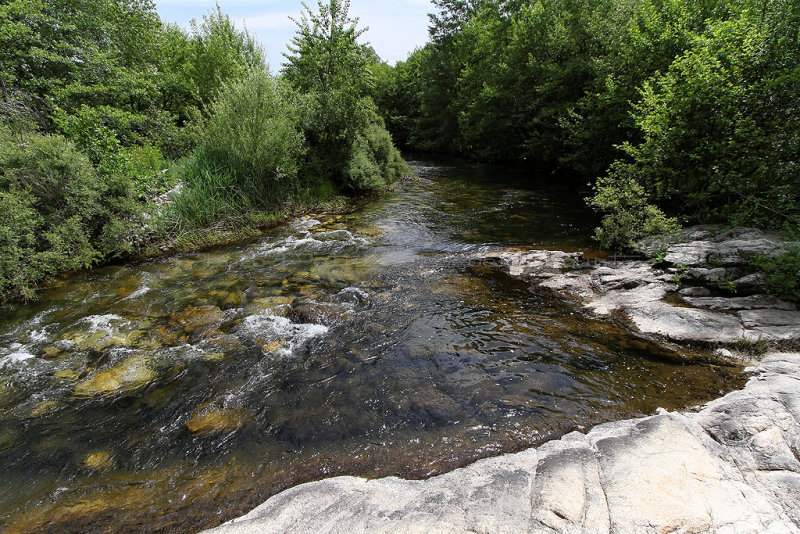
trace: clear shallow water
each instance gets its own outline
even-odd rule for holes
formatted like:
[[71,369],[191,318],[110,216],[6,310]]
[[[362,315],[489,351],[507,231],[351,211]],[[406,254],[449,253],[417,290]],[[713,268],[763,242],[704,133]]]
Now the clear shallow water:
[[467,260],[470,251],[487,244],[585,250],[594,220],[566,184],[538,184],[520,172],[416,162],[417,180],[399,185],[396,192],[367,203],[353,213],[297,221],[248,244],[98,270],[60,282],[34,305],[3,309],[0,330],[0,528],[10,532],[194,532],[240,514],[287,486],[336,474],[425,477],[457,467],[478,458],[515,450],[600,422],[696,405],[741,384],[739,369],[681,362],[671,353],[583,315],[577,308],[531,293],[526,284]]

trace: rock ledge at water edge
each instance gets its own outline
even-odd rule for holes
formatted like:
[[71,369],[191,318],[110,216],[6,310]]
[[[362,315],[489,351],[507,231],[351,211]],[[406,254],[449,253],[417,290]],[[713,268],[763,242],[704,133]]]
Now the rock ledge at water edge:
[[[497,264],[513,276],[528,280],[538,289],[577,300],[588,310],[600,316],[613,316],[626,322],[638,333],[657,336],[671,341],[732,344],[743,341],[800,342],[800,312],[795,304],[764,294],[765,274],[749,272],[748,261],[755,254],[777,254],[799,244],[779,241],[776,236],[756,230],[741,229],[722,233],[710,239],[674,243],[666,248],[665,259],[657,266],[642,260],[617,261],[612,258],[600,261],[587,261],[583,254],[557,251],[507,249],[479,251],[471,254],[470,261]],[[705,230],[687,229],[683,238],[689,239],[708,234]]]
[[425,481],[408,481],[392,477],[372,481],[351,477],[338,477],[294,487],[275,496],[245,516],[207,532],[219,534],[280,533],[442,533],[449,532],[498,533],[700,533],[795,533],[800,531],[800,354],[771,354],[750,370],[754,375],[743,389],[707,404],[699,412],[682,414],[662,411],[653,416],[598,425],[585,435],[577,431],[533,449],[484,460]]

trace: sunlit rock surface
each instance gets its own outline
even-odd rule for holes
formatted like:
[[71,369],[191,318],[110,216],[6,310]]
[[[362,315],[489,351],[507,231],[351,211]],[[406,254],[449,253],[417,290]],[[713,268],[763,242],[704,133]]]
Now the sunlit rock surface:
[[585,435],[575,432],[531,450],[476,462],[470,466],[424,481],[406,481],[394,477],[370,481],[352,477],[338,477],[298,486],[277,495],[243,517],[207,532],[231,534],[294,532],[336,533],[481,532],[658,533],[671,532],[800,533],[800,354],[772,354],[751,370],[755,375],[744,388],[706,405],[700,412],[686,414],[662,412],[654,416],[598,425]]

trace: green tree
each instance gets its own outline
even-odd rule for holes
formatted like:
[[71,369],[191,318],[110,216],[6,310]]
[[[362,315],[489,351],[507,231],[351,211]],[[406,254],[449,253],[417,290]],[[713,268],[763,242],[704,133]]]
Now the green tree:
[[203,16],[201,22],[194,19],[190,22],[192,33],[193,56],[189,65],[189,75],[194,82],[197,95],[204,110],[208,110],[226,82],[243,79],[253,70],[267,70],[263,46],[245,29],[239,30],[231,19],[217,5],[215,11]]
[[634,107],[636,124],[643,136],[642,142],[625,144],[625,151],[631,159],[620,163],[616,172],[639,181],[662,205],[698,221],[731,221],[737,224],[775,226],[785,224],[798,227],[797,211],[800,206],[800,124],[798,102],[800,98],[800,52],[797,47],[797,28],[788,40],[780,36],[780,27],[765,25],[763,12],[746,10],[734,19],[714,22],[707,31],[696,37],[692,47],[675,59],[667,72],[643,84],[641,101]]
[[[372,73],[370,66],[375,64],[374,51],[367,45],[356,42],[366,29],[357,29],[358,19],[349,18],[350,0],[335,0],[325,3],[319,0],[317,12],[313,12],[305,3],[303,16],[295,21],[298,28],[285,56],[283,75],[298,91],[309,95],[309,111],[305,120],[305,134],[310,147],[305,169],[307,179],[330,180],[348,191],[359,191],[376,187],[393,178],[402,170],[396,165],[387,166],[375,158],[390,157],[396,163],[400,160],[389,136],[376,135],[375,128],[386,129],[367,93],[372,83]],[[389,150],[371,150],[375,143],[384,144],[388,138]],[[387,168],[392,168],[392,176],[381,176],[376,174]]]
[[300,91],[316,94],[328,94],[345,91],[357,98],[362,96],[369,81],[370,72],[368,66],[370,62],[367,50],[356,41],[368,28],[357,29],[358,19],[349,17],[350,0],[331,0],[328,4],[318,0],[318,13],[314,12],[303,2],[304,11],[300,19],[291,19],[297,24],[298,29],[289,46],[289,53],[283,53],[288,62],[283,64],[283,76]]

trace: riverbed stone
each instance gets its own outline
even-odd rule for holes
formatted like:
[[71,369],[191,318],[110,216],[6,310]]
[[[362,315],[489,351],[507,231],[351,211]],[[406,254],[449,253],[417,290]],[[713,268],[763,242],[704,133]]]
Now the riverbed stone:
[[532,449],[488,459],[424,481],[409,481],[392,477],[369,481],[353,477],[337,477],[297,486],[274,496],[245,516],[208,531],[217,534],[241,534],[261,532],[308,533],[393,533],[397,532],[476,533],[521,532],[546,533],[665,533],[669,532],[762,533],[800,533],[800,387],[800,354],[771,354],[750,371],[755,374],[743,389],[711,402],[697,412],[681,414],[662,411],[652,416],[598,425],[586,434],[575,432]]
[[187,422],[187,427],[189,431],[200,436],[206,436],[232,432],[244,426],[246,420],[245,415],[241,410],[237,410],[205,407],[197,410]]
[[82,463],[84,467],[97,471],[104,470],[112,465],[112,458],[110,453],[105,450],[100,450],[87,454]]
[[287,315],[293,322],[305,324],[321,324],[327,326],[347,320],[351,314],[350,309],[342,304],[324,303],[303,300],[301,299],[292,304],[292,306]]
[[139,390],[157,378],[156,372],[151,368],[149,359],[143,356],[135,356],[126,359],[106,370],[97,373],[88,379],[77,384],[74,389],[74,395],[81,397],[106,396]]
[[170,326],[177,326],[182,328],[187,332],[193,332],[199,328],[221,323],[224,318],[224,314],[219,307],[211,305],[188,307],[171,314],[169,320]]

